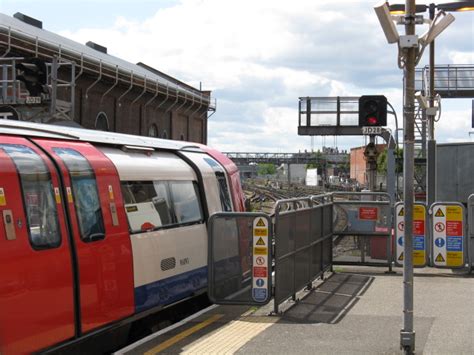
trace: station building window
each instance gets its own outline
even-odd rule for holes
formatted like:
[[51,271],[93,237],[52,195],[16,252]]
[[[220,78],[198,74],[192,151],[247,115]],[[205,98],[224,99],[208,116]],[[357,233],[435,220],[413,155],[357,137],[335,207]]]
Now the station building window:
[[158,137],[158,128],[156,124],[152,124],[152,126],[151,124],[148,130],[148,136],[153,137]]
[[96,118],[95,125],[95,129],[98,130],[105,131],[109,131],[109,125],[107,116],[104,112],[100,112],[97,116]]
[[164,130],[162,134],[162,138],[164,139],[168,139],[168,135],[166,130]]

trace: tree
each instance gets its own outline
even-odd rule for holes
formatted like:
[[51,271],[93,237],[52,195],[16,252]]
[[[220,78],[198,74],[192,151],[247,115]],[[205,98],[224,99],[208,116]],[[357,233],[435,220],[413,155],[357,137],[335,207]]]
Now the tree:
[[257,165],[259,166],[258,167],[257,171],[258,175],[272,175],[276,173],[276,168],[274,164],[268,163],[261,163]]
[[[387,149],[384,149],[384,151],[380,153],[377,159],[377,169],[378,173],[385,174],[387,174]],[[403,149],[401,148],[395,148],[394,152],[395,158],[395,173],[399,173],[403,172]]]
[[313,153],[314,161],[314,163],[310,163],[306,164],[306,169],[318,169],[320,172],[324,167],[324,161],[323,154],[318,150],[317,152]]

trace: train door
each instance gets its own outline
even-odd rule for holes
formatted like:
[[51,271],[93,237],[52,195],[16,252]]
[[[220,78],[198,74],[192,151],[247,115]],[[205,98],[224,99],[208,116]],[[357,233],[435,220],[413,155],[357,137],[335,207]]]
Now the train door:
[[39,145],[55,160],[63,178],[66,194],[66,204],[77,253],[77,262],[79,281],[81,324],[82,332],[86,332],[101,326],[123,318],[134,312],[134,293],[132,255],[131,246],[117,171],[109,159],[88,142],[65,142],[42,139],[33,140]]
[[53,164],[39,149],[23,138],[1,136],[0,141],[0,335],[0,354],[18,354],[34,352],[74,337],[75,331],[74,286],[70,246],[60,191],[60,182]]

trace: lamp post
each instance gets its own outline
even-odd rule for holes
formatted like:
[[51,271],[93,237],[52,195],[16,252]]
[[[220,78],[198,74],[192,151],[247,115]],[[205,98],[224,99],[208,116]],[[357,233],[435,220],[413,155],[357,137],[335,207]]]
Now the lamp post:
[[[434,134],[435,113],[427,115],[428,128],[427,155],[427,185],[427,197],[426,201],[429,206],[436,201],[436,140]],[[423,13],[428,11],[430,20],[433,21],[435,17],[435,12],[437,8],[439,11],[450,12],[474,11],[474,0],[468,0],[466,1],[460,1],[438,4],[432,3],[428,5],[416,5],[415,9],[416,13]],[[434,107],[435,89],[435,41],[433,40],[429,46],[429,79],[428,98],[430,107]],[[388,6],[391,14],[405,14],[405,4],[393,4]]]

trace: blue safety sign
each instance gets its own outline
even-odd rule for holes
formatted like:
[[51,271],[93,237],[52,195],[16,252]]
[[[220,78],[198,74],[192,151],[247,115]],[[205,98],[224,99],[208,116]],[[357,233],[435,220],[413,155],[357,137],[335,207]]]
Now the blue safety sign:
[[413,241],[413,246],[414,250],[425,250],[425,240],[424,236],[414,236]]
[[264,285],[264,280],[260,278],[261,279],[257,279],[256,281],[256,285],[259,287],[263,287]]
[[444,239],[442,238],[437,238],[435,241],[435,245],[440,248],[444,247],[445,243]]
[[402,236],[398,238],[398,244],[401,246],[403,246],[403,236]]
[[447,247],[447,251],[455,251],[459,252],[463,251],[463,243],[462,236],[448,236],[446,237],[447,241],[447,244],[446,249]]
[[265,288],[253,288],[253,299],[257,302],[262,302],[266,301],[267,297],[267,289]]

